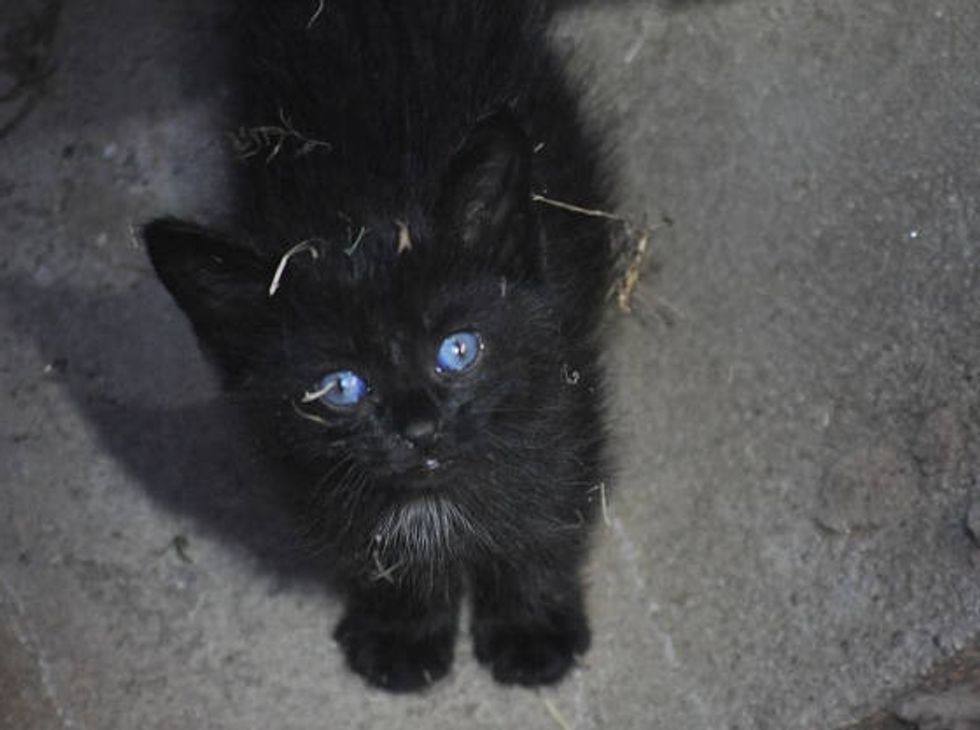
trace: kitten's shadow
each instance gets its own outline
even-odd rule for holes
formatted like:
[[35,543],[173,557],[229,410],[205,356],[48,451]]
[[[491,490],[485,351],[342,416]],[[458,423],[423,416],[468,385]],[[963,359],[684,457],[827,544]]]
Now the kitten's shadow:
[[133,476],[153,501],[168,511],[190,519],[196,528],[247,549],[262,567],[284,581],[311,581],[326,587],[331,577],[330,565],[305,536],[281,479],[255,454],[230,407],[218,397],[180,313],[155,282],[147,279],[122,295],[92,295],[71,287],[43,288],[25,277],[2,281],[0,297],[16,331],[33,338],[47,365],[36,377],[57,379],[107,449]]

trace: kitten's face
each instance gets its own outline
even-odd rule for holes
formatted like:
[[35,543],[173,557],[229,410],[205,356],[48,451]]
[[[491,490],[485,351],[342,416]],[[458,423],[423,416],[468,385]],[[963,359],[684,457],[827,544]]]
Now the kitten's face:
[[393,566],[427,566],[467,551],[501,550],[522,540],[522,518],[538,515],[542,501],[534,471],[543,451],[551,448],[568,392],[561,379],[561,344],[545,288],[533,281],[513,281],[499,274],[469,272],[426,260],[423,245],[413,251],[420,265],[396,264],[395,277],[374,281],[372,287],[332,288],[317,276],[286,280],[281,295],[290,302],[264,351],[280,350],[244,378],[243,391],[256,394],[259,408],[279,415],[275,426],[280,446],[305,467],[307,487],[316,492],[316,514],[333,516],[346,539],[371,551],[370,570],[382,574]]
[[[352,290],[340,296],[325,297],[320,306],[303,305],[295,314],[304,314],[285,326],[285,346],[293,355],[280,361],[290,370],[280,389],[304,429],[321,431],[323,453],[350,459],[360,470],[398,490],[424,490],[466,480],[487,459],[506,459],[517,437],[527,438],[521,423],[531,421],[549,396],[549,379],[555,379],[556,337],[545,304],[535,289],[500,276],[485,275],[465,280],[459,271],[407,266],[383,288],[384,296]],[[309,457],[319,450],[314,442],[304,437]]]

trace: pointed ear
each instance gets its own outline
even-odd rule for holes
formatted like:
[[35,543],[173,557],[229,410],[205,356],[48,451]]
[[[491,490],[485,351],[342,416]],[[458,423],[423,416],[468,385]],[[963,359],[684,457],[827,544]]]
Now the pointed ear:
[[451,163],[444,179],[440,205],[443,223],[451,236],[468,249],[490,255],[496,263],[508,269],[517,268],[523,273],[530,273],[537,253],[528,250],[527,240],[531,229],[530,170],[531,153],[529,140],[510,112],[501,111],[481,121],[471,132]]
[[256,253],[213,231],[195,224],[174,219],[157,219],[143,226],[140,232],[157,275],[193,324],[195,331],[208,353],[215,357],[229,376],[238,370],[249,344],[256,336],[255,327],[270,316],[266,302],[270,273],[267,265]]

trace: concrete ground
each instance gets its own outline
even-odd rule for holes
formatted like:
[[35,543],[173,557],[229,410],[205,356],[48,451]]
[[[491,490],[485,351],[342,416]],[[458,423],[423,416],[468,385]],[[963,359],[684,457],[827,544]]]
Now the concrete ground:
[[[299,560],[278,514],[256,486],[262,479],[219,403],[187,329],[128,233],[131,223],[162,212],[220,218],[225,140],[215,113],[224,95],[219,66],[228,17],[193,0],[65,0],[52,37],[36,33],[27,56],[53,63],[30,109],[0,141],[0,727],[6,730],[297,730],[363,728],[830,730],[891,706],[920,728],[974,727],[977,691],[964,690],[956,712],[934,723],[900,699],[921,673],[972,645],[980,631],[980,530],[980,8],[974,0],[776,0],[584,2],[567,9],[556,25],[556,44],[575,47],[575,67],[590,83],[589,115],[609,127],[626,216],[675,222],[656,233],[631,317],[615,317],[609,355],[620,474],[588,573],[595,644],[579,669],[557,689],[538,692],[497,687],[472,658],[464,638],[451,677],[420,697],[393,697],[368,689],[345,669],[329,634],[341,607],[313,579],[317,566]],[[34,68],[8,36],[0,52],[3,83]],[[7,0],[0,11],[7,28],[20,27],[31,0]],[[29,92],[0,104],[0,129],[35,98]]]

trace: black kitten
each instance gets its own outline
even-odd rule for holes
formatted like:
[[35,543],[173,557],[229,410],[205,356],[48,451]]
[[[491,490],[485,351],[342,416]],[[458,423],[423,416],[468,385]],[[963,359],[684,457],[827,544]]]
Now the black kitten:
[[351,667],[375,684],[393,690],[419,689],[449,670],[464,586],[472,597],[475,653],[499,681],[533,685],[559,680],[590,643],[579,574],[604,475],[601,388],[596,335],[610,276],[609,235],[602,221],[544,203],[532,194],[596,207],[605,203],[593,144],[580,126],[574,103],[544,39],[545,12],[525,0],[291,0],[243,8],[241,175],[238,212],[242,234],[228,236],[170,218],[149,223],[142,231],[156,272],[192,322],[202,345],[261,432],[274,438],[292,479],[307,495],[306,510],[349,593],[347,610],[335,633]]

